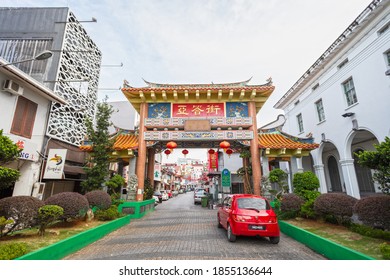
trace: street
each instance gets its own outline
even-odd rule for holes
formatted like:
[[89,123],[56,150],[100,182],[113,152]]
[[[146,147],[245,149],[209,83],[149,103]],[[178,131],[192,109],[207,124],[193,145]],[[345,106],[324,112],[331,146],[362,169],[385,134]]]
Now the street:
[[278,245],[271,244],[267,238],[247,237],[238,237],[236,243],[231,243],[227,239],[225,230],[217,227],[217,210],[212,210],[193,203],[193,191],[170,199],[157,206],[155,210],[138,220],[134,219],[129,224],[106,236],[100,240],[65,258],[69,260],[182,260],[190,259],[197,260],[324,260],[325,258],[296,241],[282,234]]

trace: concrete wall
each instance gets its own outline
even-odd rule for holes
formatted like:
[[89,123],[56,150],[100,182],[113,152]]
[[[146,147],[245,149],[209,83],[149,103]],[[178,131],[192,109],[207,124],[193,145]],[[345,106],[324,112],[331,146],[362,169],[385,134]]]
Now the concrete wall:
[[[31,139],[11,134],[11,128],[13,120],[18,97],[2,90],[0,90],[0,110],[1,114],[0,125],[0,129],[3,129],[3,135],[10,137],[15,143],[19,140],[27,142],[25,152],[31,153],[30,154],[28,159],[21,159],[17,162],[13,162],[10,166],[13,168],[17,168],[21,171],[21,176],[15,184],[13,195],[31,195],[34,183],[39,180],[41,162],[41,158],[37,151],[41,151],[44,139],[47,119],[49,107],[52,102],[36,92],[38,90],[30,86],[22,80],[9,75],[4,69],[0,68],[0,85],[2,86],[5,80],[10,79],[15,81],[24,88],[23,96],[38,105],[33,129]],[[29,147],[27,149],[27,143]]]

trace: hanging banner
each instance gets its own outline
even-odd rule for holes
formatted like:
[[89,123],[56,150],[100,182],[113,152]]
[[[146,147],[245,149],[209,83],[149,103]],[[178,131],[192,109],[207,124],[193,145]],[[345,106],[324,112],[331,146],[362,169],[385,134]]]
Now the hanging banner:
[[161,165],[159,164],[155,164],[154,167],[154,180],[157,181],[161,181]]
[[185,104],[187,103],[180,104],[172,104],[172,117],[177,117],[181,118],[190,117],[225,117],[224,103],[195,103]]
[[218,171],[218,153],[216,152],[212,154],[209,154],[208,152],[208,159],[209,167],[209,171]]
[[50,149],[46,163],[45,173],[44,174],[43,179],[62,179],[63,170],[64,168],[67,151],[66,149]]

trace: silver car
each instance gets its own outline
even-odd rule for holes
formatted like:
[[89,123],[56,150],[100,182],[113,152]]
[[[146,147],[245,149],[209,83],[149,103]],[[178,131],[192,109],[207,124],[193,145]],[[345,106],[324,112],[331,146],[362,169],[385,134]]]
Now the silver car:
[[208,192],[206,190],[202,189],[198,189],[195,193],[194,191],[194,204],[200,204],[201,202],[202,197],[206,197],[208,196]]

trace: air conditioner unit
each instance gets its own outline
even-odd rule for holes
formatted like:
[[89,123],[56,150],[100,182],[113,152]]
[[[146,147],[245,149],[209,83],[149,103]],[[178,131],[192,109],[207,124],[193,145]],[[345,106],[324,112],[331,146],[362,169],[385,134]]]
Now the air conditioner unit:
[[14,81],[12,80],[5,80],[3,86],[3,90],[10,93],[14,95],[18,95],[18,96],[23,94],[23,92],[24,88]]
[[42,200],[46,185],[46,183],[39,182],[35,182],[37,183],[34,183],[34,188],[38,188],[36,197],[41,200]]

